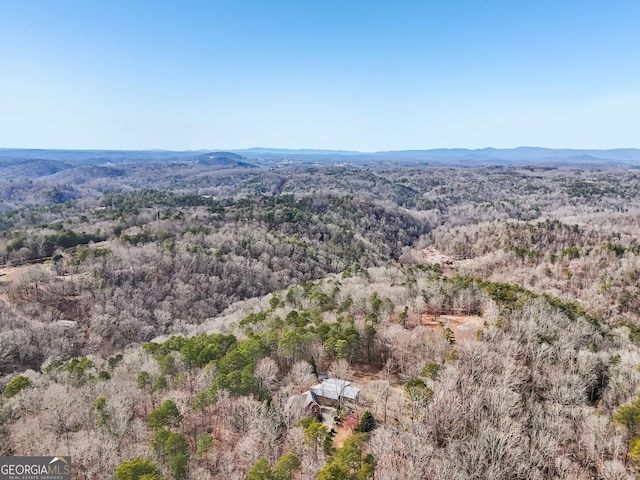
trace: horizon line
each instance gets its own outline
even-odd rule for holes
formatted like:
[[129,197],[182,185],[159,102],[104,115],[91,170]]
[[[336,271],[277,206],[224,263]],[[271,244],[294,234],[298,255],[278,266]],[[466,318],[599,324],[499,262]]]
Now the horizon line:
[[266,147],[218,148],[169,149],[159,148],[81,148],[73,147],[69,148],[15,147],[0,147],[0,151],[19,150],[50,151],[102,152],[165,152],[169,153],[232,152],[264,150],[265,151],[314,152],[340,154],[377,154],[386,153],[419,152],[465,150],[470,152],[492,150],[497,151],[531,149],[558,151],[597,151],[601,152],[621,150],[640,150],[640,147],[614,147],[610,148],[566,147],[547,147],[522,145],[515,147],[494,147],[490,146],[477,148],[461,147],[412,148],[368,151],[360,150],[351,150],[328,148],[310,148]]

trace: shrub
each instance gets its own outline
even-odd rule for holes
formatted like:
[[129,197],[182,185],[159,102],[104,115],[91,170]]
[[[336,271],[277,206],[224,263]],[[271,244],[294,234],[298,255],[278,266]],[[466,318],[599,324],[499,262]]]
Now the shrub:
[[376,426],[376,421],[372,413],[367,410],[363,415],[360,421],[355,430],[356,433],[367,433],[372,431]]
[[123,463],[116,469],[116,480],[143,480],[164,480],[158,467],[155,463],[141,458],[137,458]]
[[4,393],[6,398],[12,398],[23,390],[32,386],[32,382],[29,378],[19,375],[14,377],[11,381],[7,383]]

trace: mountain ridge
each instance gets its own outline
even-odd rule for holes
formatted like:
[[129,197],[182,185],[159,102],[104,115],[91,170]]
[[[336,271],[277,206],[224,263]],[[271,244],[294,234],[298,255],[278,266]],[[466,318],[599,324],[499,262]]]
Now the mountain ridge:
[[254,147],[246,149],[209,149],[176,151],[168,150],[84,150],[58,149],[24,149],[0,148],[0,162],[8,160],[41,160],[90,163],[97,164],[113,162],[118,163],[134,161],[161,162],[198,161],[208,155],[225,156],[240,155],[246,159],[281,160],[392,161],[431,161],[442,162],[453,161],[489,163],[556,162],[586,163],[611,162],[640,164],[640,148],[590,149],[556,149],[541,147],[520,146],[522,147],[500,149],[491,147],[477,149],[451,148],[400,150],[365,152],[343,150],[303,149],[285,149]]

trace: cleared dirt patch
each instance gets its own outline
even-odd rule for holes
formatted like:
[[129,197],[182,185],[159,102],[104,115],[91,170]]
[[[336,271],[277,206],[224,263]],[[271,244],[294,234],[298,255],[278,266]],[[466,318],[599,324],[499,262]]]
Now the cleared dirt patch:
[[4,275],[0,275],[0,284],[12,282],[19,278],[22,273],[27,271],[33,265],[22,265],[24,266],[12,267],[3,267],[0,271],[4,273]]
[[456,259],[439,251],[439,250],[434,247],[428,247],[420,251],[420,257],[423,263],[431,265],[439,264],[443,269],[454,271],[457,266],[457,262]]
[[353,377],[354,386],[360,388],[367,383],[372,380],[380,379],[383,377],[383,373],[381,367],[375,365],[367,364],[358,364],[352,366],[354,370]]
[[421,324],[434,330],[448,328],[452,330],[455,336],[456,341],[465,340],[469,340],[475,338],[476,332],[484,327],[484,320],[482,317],[473,315],[441,315],[437,316],[426,314],[422,314],[421,319]]
[[334,448],[339,448],[343,446],[345,440],[350,437],[353,433],[355,428],[358,424],[359,420],[355,415],[350,415],[344,419],[341,425],[336,425],[334,428],[336,433],[333,439],[333,444]]
[[451,263],[455,260],[453,258],[445,254],[444,254],[434,247],[428,247],[422,250],[423,259],[429,263],[439,263],[443,265],[447,263]]

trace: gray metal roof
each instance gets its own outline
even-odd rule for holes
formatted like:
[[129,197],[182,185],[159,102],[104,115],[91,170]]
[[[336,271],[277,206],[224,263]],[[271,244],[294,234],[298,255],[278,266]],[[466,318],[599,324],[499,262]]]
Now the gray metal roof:
[[350,386],[351,382],[344,380],[332,378],[327,378],[322,383],[315,385],[311,388],[311,392],[323,397],[337,400],[341,397],[355,400],[360,390],[358,388]]

